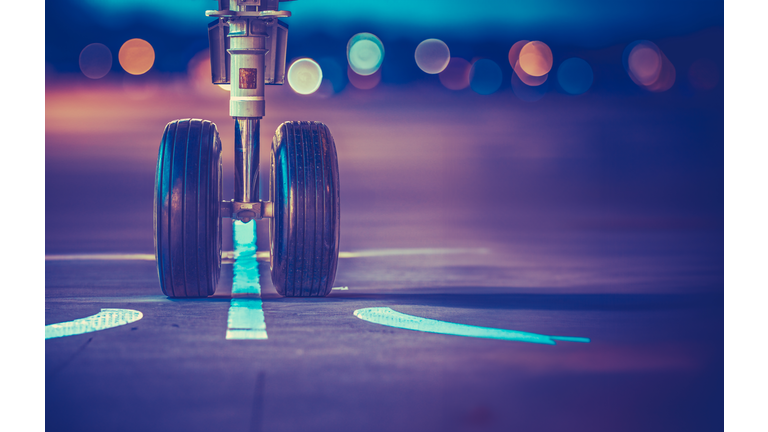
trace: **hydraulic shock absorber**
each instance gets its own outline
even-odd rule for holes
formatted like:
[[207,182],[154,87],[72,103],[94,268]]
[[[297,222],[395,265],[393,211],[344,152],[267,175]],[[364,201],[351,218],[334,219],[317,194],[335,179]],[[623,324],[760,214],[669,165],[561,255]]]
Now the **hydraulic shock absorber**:
[[283,84],[285,72],[285,57],[288,27],[277,18],[290,16],[290,12],[278,10],[279,0],[219,0],[219,11],[206,11],[206,15],[219,18],[209,25],[209,38],[211,54],[212,79],[214,84],[230,84],[230,102],[229,111],[235,122],[235,192],[230,215],[245,222],[269,215],[268,204],[259,201],[259,144],[260,120],[265,114],[265,84]]

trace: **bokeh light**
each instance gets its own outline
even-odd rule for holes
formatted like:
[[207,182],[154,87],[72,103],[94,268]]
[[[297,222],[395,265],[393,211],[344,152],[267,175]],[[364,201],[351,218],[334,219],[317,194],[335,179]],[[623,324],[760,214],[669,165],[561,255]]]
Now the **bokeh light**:
[[287,75],[288,82],[292,89],[297,93],[304,95],[312,94],[319,88],[323,78],[323,73],[318,63],[311,59],[307,58],[300,58],[292,63],[289,68]]
[[657,80],[652,84],[646,87],[649,90],[655,92],[662,92],[671,88],[675,81],[676,77],[676,70],[672,64],[663,52],[661,52],[661,69]]
[[422,41],[417,47],[415,51],[415,60],[419,68],[423,71],[429,74],[438,74],[444,70],[448,65],[450,60],[450,52],[448,46],[441,40],[432,38]]
[[534,102],[540,100],[548,92],[550,79],[537,86],[530,86],[521,81],[517,74],[512,74],[511,83],[512,89],[515,95],[520,99],[527,102]]
[[313,93],[313,96],[323,99],[329,98],[335,94],[332,82],[324,77],[318,89],[318,90]]
[[384,47],[379,38],[370,33],[358,33],[349,40],[347,46],[347,57],[349,65],[356,74],[363,76],[371,75],[377,72],[383,61],[384,55]]
[[487,59],[479,59],[472,64],[469,75],[470,85],[475,92],[486,95],[494,92],[499,89],[502,81],[502,73],[500,68],[494,61]]
[[627,59],[630,76],[638,85],[645,86],[653,84],[657,79],[660,73],[662,61],[660,53],[656,45],[648,41],[642,41],[634,46],[630,51]]
[[551,50],[545,43],[538,41],[531,41],[523,46],[519,55],[519,62],[521,67],[528,75],[535,76],[542,76],[546,74],[551,70],[553,63],[553,58]]
[[123,44],[119,51],[118,58],[121,65],[126,72],[133,75],[140,75],[148,72],[154,63],[155,55],[154,50],[148,42],[142,39],[135,38],[127,41]]
[[623,64],[629,76],[637,85],[650,91],[659,92],[667,90],[674,84],[676,73],[675,68],[662,51],[652,42],[645,40],[639,40],[628,45],[625,49],[623,55]]
[[527,85],[532,86],[538,86],[544,83],[548,79],[548,74],[540,76],[532,76],[526,73],[520,66],[519,61],[514,65],[514,71],[520,80]]
[[229,93],[231,86],[228,84],[220,84],[214,85],[212,81],[209,49],[204,49],[193,56],[188,63],[187,68],[187,76],[192,87],[200,94],[213,95],[219,95],[221,89]]
[[356,88],[363,90],[368,90],[376,87],[379,83],[381,79],[381,72],[382,71],[378,70],[372,74],[368,75],[363,75],[357,74],[350,66],[347,71],[348,78],[351,84]]
[[518,63],[519,57],[520,52],[524,46],[530,42],[529,40],[521,40],[512,45],[509,51],[508,55],[508,59],[511,67],[514,68],[517,63]]
[[112,66],[112,54],[108,47],[100,43],[93,43],[86,46],[81,52],[79,58],[79,63],[80,69],[85,76],[92,79],[99,79],[105,76],[110,70]]
[[439,79],[445,87],[451,90],[459,90],[464,89],[470,85],[469,76],[471,65],[467,60],[457,57],[452,57],[447,66],[443,71],[439,73]]
[[593,72],[591,66],[585,60],[575,57],[566,60],[560,64],[557,74],[558,81],[563,90],[570,94],[575,95],[583,94],[591,87],[593,80]]
[[323,72],[323,81],[329,81],[333,92],[337,93],[343,90],[348,81],[347,77],[345,75],[345,69],[341,66],[337,60],[331,57],[321,57],[317,61]]
[[703,58],[694,62],[689,69],[688,77],[691,84],[696,90],[711,90],[720,82],[720,72],[715,62],[709,59]]

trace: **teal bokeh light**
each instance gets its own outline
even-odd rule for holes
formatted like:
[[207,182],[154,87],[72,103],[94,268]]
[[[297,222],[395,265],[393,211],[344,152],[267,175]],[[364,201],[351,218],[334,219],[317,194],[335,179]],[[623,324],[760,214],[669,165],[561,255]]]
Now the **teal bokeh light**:
[[347,58],[350,68],[359,75],[366,76],[374,74],[380,67],[384,58],[384,47],[380,39],[376,36],[370,33],[359,33],[351,37],[347,45]]
[[591,87],[593,80],[593,72],[591,66],[585,60],[575,57],[566,60],[559,66],[557,74],[558,81],[563,90],[570,94],[575,95],[583,94]]

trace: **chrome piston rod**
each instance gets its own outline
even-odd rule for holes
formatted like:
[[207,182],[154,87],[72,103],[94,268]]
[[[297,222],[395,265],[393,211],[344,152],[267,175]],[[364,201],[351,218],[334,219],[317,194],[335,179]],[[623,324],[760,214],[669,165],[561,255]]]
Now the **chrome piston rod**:
[[250,203],[259,201],[259,142],[260,122],[260,118],[244,117],[235,117],[235,201]]

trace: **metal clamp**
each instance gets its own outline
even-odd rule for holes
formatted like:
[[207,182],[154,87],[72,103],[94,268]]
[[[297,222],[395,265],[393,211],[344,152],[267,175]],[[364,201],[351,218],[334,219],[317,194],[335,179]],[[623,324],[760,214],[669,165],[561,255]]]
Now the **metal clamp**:
[[260,220],[264,218],[273,218],[273,202],[237,202],[232,200],[230,201],[221,201],[221,209],[222,217],[227,217],[233,219],[239,220],[246,223],[252,220]]

